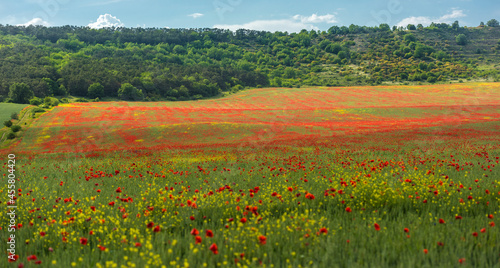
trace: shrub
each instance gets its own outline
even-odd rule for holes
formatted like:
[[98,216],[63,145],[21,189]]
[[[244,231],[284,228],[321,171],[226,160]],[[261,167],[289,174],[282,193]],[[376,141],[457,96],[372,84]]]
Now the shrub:
[[33,98],[29,100],[29,101],[31,105],[33,105],[37,106],[41,104],[42,102],[42,100],[40,98],[36,97]]
[[77,102],[89,102],[87,99],[83,98],[78,98],[74,101]]
[[12,113],[11,115],[11,119],[18,120],[19,118],[17,113]]
[[14,124],[9,120],[8,120],[4,122],[4,124],[6,127],[10,127]]
[[15,125],[11,126],[11,128],[12,132],[16,133],[14,132],[19,132],[22,128],[22,127],[18,125]]
[[7,135],[7,139],[12,139],[16,138],[16,137],[15,133],[11,132],[8,134]]

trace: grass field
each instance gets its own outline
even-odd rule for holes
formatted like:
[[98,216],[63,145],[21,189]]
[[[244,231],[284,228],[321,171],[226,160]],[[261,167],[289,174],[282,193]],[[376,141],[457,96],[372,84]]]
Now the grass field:
[[23,104],[4,103],[0,103],[0,120],[2,123],[2,128],[3,126],[3,122],[7,120],[11,119],[11,114],[14,113],[18,113],[23,109],[29,105]]
[[[499,83],[433,86],[288,89],[255,89],[233,95],[226,99],[168,103],[91,103],[62,105],[37,119],[14,147],[4,150],[3,183],[0,187],[2,205],[9,202],[7,154],[16,154],[15,173],[16,221],[14,262],[8,263],[8,252],[0,262],[1,267],[78,267],[449,267],[500,267],[500,234],[497,224],[500,202],[500,102]],[[7,245],[10,218],[6,212],[0,216],[0,239]]]

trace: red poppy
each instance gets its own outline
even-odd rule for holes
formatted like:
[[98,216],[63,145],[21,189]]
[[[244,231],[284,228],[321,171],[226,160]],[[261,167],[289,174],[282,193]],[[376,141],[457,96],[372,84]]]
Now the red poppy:
[[426,254],[429,252],[427,251],[429,250],[425,249],[422,251]]
[[195,242],[196,244],[200,244],[202,241],[202,240],[201,236],[196,236],[195,238]]
[[40,231],[40,234],[43,238],[46,234],[46,233],[42,231],[41,233]]
[[457,215],[455,218],[455,219],[460,220],[462,219],[462,216]]
[[213,237],[213,232],[210,230],[206,230],[206,237]]
[[190,220],[195,220],[195,217],[194,216],[190,216]]
[[153,228],[154,227],[154,223],[152,222],[150,222],[147,224],[147,228]]
[[477,232],[473,232],[472,234],[475,238],[476,236],[477,238],[478,234]]
[[288,187],[288,191],[292,192],[293,190],[293,188],[292,187]]
[[247,219],[245,218],[241,218],[240,221],[242,223],[246,223]]
[[107,205],[114,206],[115,202],[113,201],[111,202]]
[[95,212],[96,208],[95,206],[91,206],[90,208],[93,212],[94,210]]
[[105,251],[106,249],[106,247],[100,245],[98,246],[101,251]]
[[491,214],[489,214],[488,217],[489,219],[493,219],[495,217]]
[[266,243],[267,238],[265,236],[261,235],[257,238],[259,239],[259,242],[261,245],[265,245]]
[[444,246],[444,243],[442,242],[437,242],[437,245],[440,246]]
[[493,222],[491,222],[489,223],[490,227],[494,227],[495,225],[495,223]]
[[214,254],[218,254],[218,248],[216,244],[214,242],[209,248],[213,253]]
[[404,228],[404,232],[408,233],[409,231],[409,229],[408,228]]
[[444,224],[446,222],[444,220],[440,218],[439,221],[440,224]]
[[378,231],[381,229],[379,224],[377,223],[375,223],[374,226],[375,230]]
[[486,232],[486,228],[482,228],[480,231],[481,233],[485,233]]
[[121,193],[122,192],[121,187],[118,187],[116,190],[117,193]]
[[320,229],[319,232],[323,234],[327,234],[328,232],[327,228],[324,227]]
[[152,230],[155,232],[160,232],[160,226],[158,225]]
[[82,237],[81,239],[80,237],[80,242],[82,245],[86,245],[88,241],[87,239]]
[[141,243],[137,242],[135,243],[135,247],[140,247],[141,245]]
[[199,233],[199,231],[195,228],[193,228],[191,232],[192,235],[198,235]]
[[11,253],[9,253],[9,256],[8,261],[10,262],[14,262],[18,260],[19,259],[19,255],[15,254],[15,255]]
[[351,212],[352,212],[351,208],[349,207],[348,206],[345,210],[345,211],[350,213]]

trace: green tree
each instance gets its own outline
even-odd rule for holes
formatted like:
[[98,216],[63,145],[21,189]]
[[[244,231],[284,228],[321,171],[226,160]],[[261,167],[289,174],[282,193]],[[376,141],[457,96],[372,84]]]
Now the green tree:
[[499,21],[495,19],[492,19],[487,22],[487,26],[492,27],[498,27],[500,26]]
[[407,27],[408,30],[416,30],[417,29],[415,25],[411,24],[408,24]]
[[88,89],[88,97],[93,99],[98,98],[102,98],[104,95],[104,87],[99,83],[94,83],[90,85]]
[[140,90],[135,87],[129,83],[124,83],[120,88],[118,91],[118,97],[123,100],[141,100],[143,99],[143,95],[142,90]]
[[16,103],[25,104],[29,104],[29,101],[34,95],[33,91],[31,90],[29,86],[24,83],[15,83],[10,86],[8,95],[12,102]]
[[456,21],[452,24],[452,28],[455,30],[458,30],[459,28],[459,23],[460,22]]
[[458,45],[466,45],[467,43],[467,39],[465,35],[463,34],[458,34],[460,35],[456,36],[456,41]]

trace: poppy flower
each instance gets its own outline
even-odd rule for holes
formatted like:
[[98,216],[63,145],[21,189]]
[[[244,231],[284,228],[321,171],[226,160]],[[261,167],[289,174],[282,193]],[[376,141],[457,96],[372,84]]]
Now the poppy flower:
[[152,230],[155,232],[160,232],[160,226],[158,225]]
[[489,223],[490,227],[494,227],[495,225],[495,223],[493,222],[491,222]]
[[147,224],[147,228],[153,228],[154,227],[154,223],[152,222],[150,222]]
[[94,210],[95,212],[96,208],[95,206],[91,206],[90,208],[93,212]]
[[408,233],[409,231],[409,229],[408,228],[404,228],[404,232]]
[[462,216],[457,215],[455,218],[455,219],[460,220],[462,219]]
[[209,248],[213,253],[214,254],[218,254],[218,248],[216,244],[214,242]]
[[108,205],[113,206],[114,206],[115,202],[113,201],[109,203],[108,204]]
[[265,236],[261,235],[257,238],[259,239],[259,242],[261,245],[265,245],[266,243],[267,238]]
[[480,231],[481,233],[485,233],[486,232],[486,228],[482,228]]
[[11,262],[15,262],[19,259],[19,255],[15,254],[16,255],[9,253],[8,261]]
[[195,242],[196,244],[200,244],[202,241],[202,240],[201,236],[196,236],[195,238]]
[[320,229],[319,232],[323,234],[327,234],[328,232],[327,228],[324,227]]
[[491,214],[489,214],[488,217],[489,219],[493,219],[495,217]]
[[375,223],[374,226],[375,230],[378,231],[381,229],[379,224],[377,223]]
[[476,236],[477,238],[478,234],[477,232],[473,232],[472,234],[475,238]]
[[46,234],[46,233],[42,231],[41,233],[40,231],[40,236],[44,237]]
[[444,220],[440,218],[439,221],[440,224],[444,224],[446,222]]
[[135,243],[135,247],[140,247],[141,245],[141,243],[137,242]]
[[190,216],[190,220],[193,220],[191,221],[195,220],[195,217],[194,216]]
[[206,237],[213,237],[213,232],[210,230],[206,230]]
[[348,207],[344,210],[349,213],[353,211],[350,209],[352,208]]
[[101,251],[105,251],[106,249],[106,247],[100,245],[98,246]]
[[116,190],[117,193],[121,193],[122,192],[121,187],[118,187]]
[[240,221],[242,223],[246,223],[247,221],[247,219],[245,218],[241,218]]
[[191,232],[192,235],[198,235],[199,233],[199,231],[195,228],[193,228]]
[[427,249],[423,249],[423,251],[426,255],[428,252],[428,250]]
[[444,243],[442,242],[437,242],[437,245],[440,246],[444,246]]
[[87,239],[82,237],[81,239],[80,237],[80,242],[82,245],[86,245],[88,242],[88,240]]

